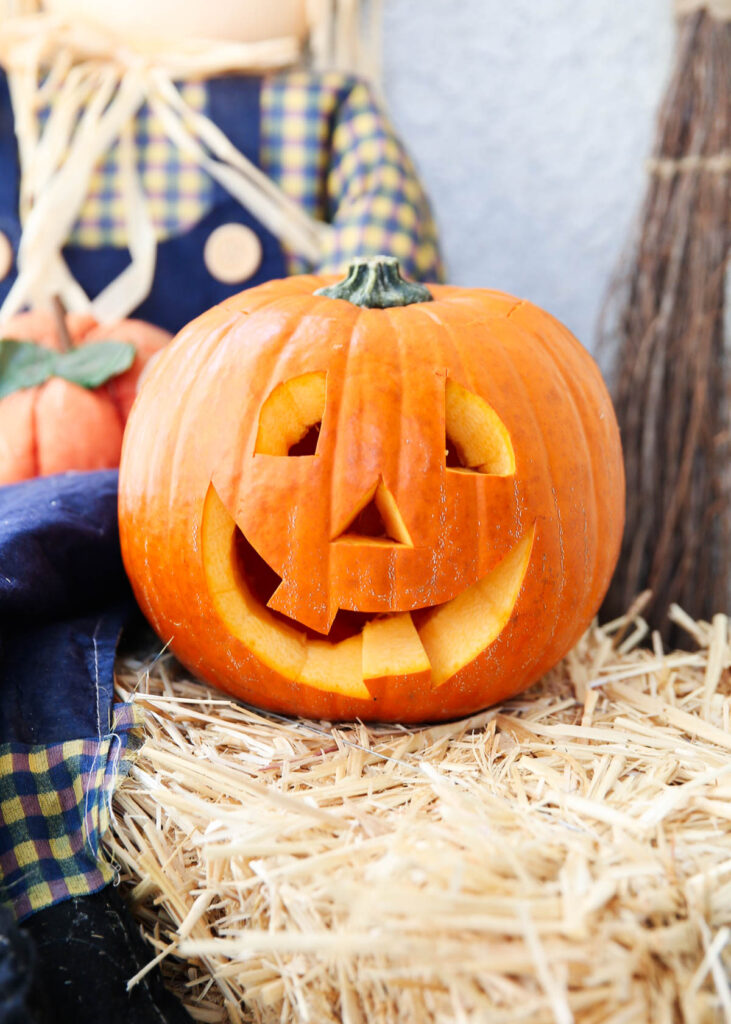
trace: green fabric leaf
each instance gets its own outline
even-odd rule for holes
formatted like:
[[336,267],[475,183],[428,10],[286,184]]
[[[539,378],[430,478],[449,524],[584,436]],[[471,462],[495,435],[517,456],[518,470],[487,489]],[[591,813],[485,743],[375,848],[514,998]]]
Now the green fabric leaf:
[[57,354],[54,375],[89,389],[97,388],[113,377],[129,369],[135,359],[136,349],[133,343],[116,341],[99,341],[80,346],[67,352]]
[[66,352],[58,352],[29,341],[0,339],[0,399],[16,391],[43,384],[53,377],[59,377],[88,389],[95,389],[130,368],[136,356],[136,346],[129,342],[107,340],[89,343]]
[[54,373],[56,353],[29,341],[0,339],[0,398],[3,398],[17,390],[28,388],[45,383]]

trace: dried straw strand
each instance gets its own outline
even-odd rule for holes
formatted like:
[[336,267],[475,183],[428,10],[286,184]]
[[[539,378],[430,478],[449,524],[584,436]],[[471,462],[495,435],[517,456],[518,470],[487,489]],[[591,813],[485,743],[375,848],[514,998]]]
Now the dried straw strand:
[[148,738],[129,777],[118,790],[109,852],[119,865],[137,918],[171,984],[196,1020],[212,1022],[419,1022],[587,1024],[658,1021],[706,1024],[730,1019],[731,921],[731,640],[727,616],[690,624],[699,649],[692,653],[642,649],[638,612],[589,631],[572,653],[529,693],[469,719],[420,729],[307,722],[270,715],[236,703],[186,676],[169,655],[144,664],[127,657],[118,664],[118,694],[146,708]]

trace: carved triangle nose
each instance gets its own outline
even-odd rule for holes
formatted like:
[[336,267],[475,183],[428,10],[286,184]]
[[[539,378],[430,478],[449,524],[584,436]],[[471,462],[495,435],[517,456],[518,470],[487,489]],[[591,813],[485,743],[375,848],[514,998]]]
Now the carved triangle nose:
[[393,495],[380,476],[373,487],[364,493],[352,509],[345,523],[335,532],[332,541],[356,543],[366,541],[396,544],[413,547],[413,543]]

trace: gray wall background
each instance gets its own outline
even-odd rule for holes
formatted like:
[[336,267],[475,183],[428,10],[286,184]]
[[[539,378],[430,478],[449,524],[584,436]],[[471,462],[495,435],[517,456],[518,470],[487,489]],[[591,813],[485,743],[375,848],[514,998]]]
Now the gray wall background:
[[624,249],[638,212],[644,188],[644,160],[651,148],[655,114],[672,59],[673,28],[671,0],[384,0],[383,88],[391,117],[414,158],[435,208],[451,283],[495,287],[535,301],[562,319],[593,352],[597,319],[611,273]]

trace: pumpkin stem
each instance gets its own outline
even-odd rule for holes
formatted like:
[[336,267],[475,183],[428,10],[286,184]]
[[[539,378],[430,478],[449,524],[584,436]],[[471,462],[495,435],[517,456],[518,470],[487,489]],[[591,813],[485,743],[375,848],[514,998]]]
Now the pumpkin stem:
[[426,286],[402,279],[398,259],[392,256],[378,255],[361,257],[351,261],[345,279],[332,285],[318,289],[314,294],[345,300],[360,307],[381,309],[432,301],[433,297]]
[[66,319],[67,310],[61,298],[57,295],[53,295],[51,299],[51,305],[61,346],[62,351],[70,351],[74,346],[68,327]]

